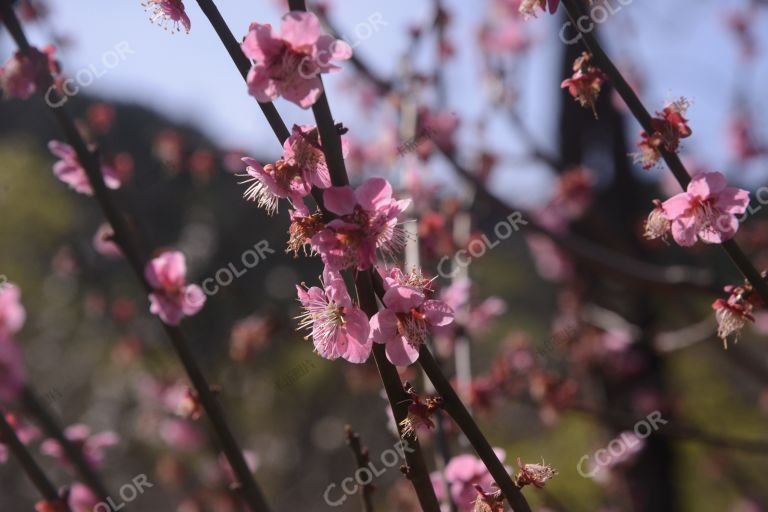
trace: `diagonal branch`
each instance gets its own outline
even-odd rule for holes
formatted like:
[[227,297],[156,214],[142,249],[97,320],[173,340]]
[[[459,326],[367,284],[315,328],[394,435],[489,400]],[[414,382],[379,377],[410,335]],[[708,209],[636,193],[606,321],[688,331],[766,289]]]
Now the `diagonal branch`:
[[[350,425],[346,425],[345,430],[346,441],[354,455],[358,469],[367,468],[370,463],[369,453],[368,448],[361,445],[360,435],[353,431]],[[362,485],[361,494],[364,512],[374,512],[372,497],[375,487],[370,481],[366,484]]]

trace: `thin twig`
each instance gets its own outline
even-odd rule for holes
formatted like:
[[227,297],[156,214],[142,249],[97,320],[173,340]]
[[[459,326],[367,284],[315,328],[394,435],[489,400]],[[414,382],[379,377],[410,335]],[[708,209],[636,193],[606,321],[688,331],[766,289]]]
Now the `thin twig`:
[[[370,461],[368,448],[361,445],[360,435],[353,431],[350,425],[345,425],[345,431],[346,441],[354,455],[358,469],[368,468]],[[375,487],[371,481],[361,486],[361,496],[364,512],[374,512],[372,497]]]
[[[584,45],[593,56],[597,65],[610,79],[615,89],[622,98],[630,111],[645,131],[649,135],[655,131],[652,125],[652,117],[632,88],[608,56],[592,33],[582,30],[575,21],[583,14],[577,0],[563,0],[563,5],[569,17],[581,34]],[[720,244],[742,274],[752,285],[764,303],[768,304],[768,283],[762,278],[760,273],[746,256],[735,240],[731,239]],[[668,167],[683,189],[686,189],[691,179],[690,174],[677,154],[660,147],[660,152]]]
[[26,447],[19,439],[13,427],[7,422],[4,410],[0,409],[0,440],[9,447],[11,451],[18,460],[28,477],[46,501],[53,503],[60,503],[66,512],[71,512],[69,505],[65,500],[60,497],[55,486],[51,482],[29,452]]
[[[269,507],[246,462],[242,450],[232,434],[219,403],[196,361],[182,332],[178,327],[162,324],[183,366],[212,425],[226,457],[238,481],[237,485],[243,497],[254,512],[268,511]],[[121,211],[113,200],[104,183],[97,153],[88,149],[74,122],[64,107],[55,108],[48,106],[59,123],[69,144],[73,147],[87,175],[97,201],[114,232],[114,242],[118,245],[129,262],[144,290],[148,292],[153,289],[144,276],[145,261]],[[4,21],[20,50],[24,51],[29,49],[29,45],[17,18],[8,0],[1,0],[0,5]],[[49,75],[41,88],[45,90],[54,83]]]

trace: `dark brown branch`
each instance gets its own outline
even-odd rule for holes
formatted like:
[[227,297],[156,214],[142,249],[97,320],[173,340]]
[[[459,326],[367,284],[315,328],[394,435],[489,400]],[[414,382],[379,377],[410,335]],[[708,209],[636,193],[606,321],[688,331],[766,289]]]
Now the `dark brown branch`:
[[[255,512],[268,511],[269,507],[246,462],[242,452],[229,427],[216,397],[193,356],[188,344],[180,328],[162,324],[178,355],[221,444],[221,448],[230,464],[238,482],[239,489],[244,499]],[[73,121],[64,107],[54,108],[49,105],[50,109],[58,121],[67,141],[74,149],[87,175],[97,201],[114,232],[114,240],[125,255],[143,288],[147,292],[153,289],[144,276],[145,259],[141,254],[125,219],[104,184],[99,158],[96,152],[89,150]],[[8,0],[0,0],[3,18],[19,48],[28,49],[29,45],[13,10]],[[54,83],[49,75],[42,88],[46,89]]]
[[[569,17],[582,36],[582,40],[586,48],[593,56],[597,65],[605,72],[633,115],[640,124],[646,133],[650,134],[655,131],[652,125],[652,117],[631,87],[606,53],[592,33],[581,30],[576,20],[581,16],[583,12],[577,0],[563,0],[563,5]],[[735,241],[731,239],[721,244],[724,250],[743,275],[752,285],[764,303],[768,304],[768,285]],[[668,167],[684,190],[691,180],[690,174],[676,153],[668,151],[662,147],[660,152]]]
[[66,512],[72,512],[67,502],[59,496],[56,488],[50,481],[24,445],[19,439],[13,427],[7,422],[4,410],[0,409],[0,441],[8,446],[10,450],[18,460],[28,477],[46,501],[53,503],[57,502],[61,504]]
[[[369,453],[368,448],[361,445],[360,436],[352,430],[351,425],[345,425],[345,431],[346,441],[354,455],[358,469],[367,468],[370,463]],[[361,486],[361,496],[364,512],[374,512],[372,495],[375,490],[375,486],[370,482]]]

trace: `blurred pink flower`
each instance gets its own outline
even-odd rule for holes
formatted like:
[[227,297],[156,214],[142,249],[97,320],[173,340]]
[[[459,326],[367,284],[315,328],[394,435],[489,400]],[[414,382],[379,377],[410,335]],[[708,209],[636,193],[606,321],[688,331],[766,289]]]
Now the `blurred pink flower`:
[[53,57],[55,46],[47,46],[41,51],[32,46],[26,54],[18,50],[0,69],[0,88],[6,97],[21,99],[27,99],[37,92],[46,76],[52,74],[57,75],[60,71],[58,62]]
[[10,283],[0,282],[0,342],[4,342],[23,327],[26,317],[26,312],[20,301],[21,292],[18,287]]
[[331,63],[332,60],[345,60],[351,58],[352,48],[345,42],[321,33],[320,22],[314,14],[304,12],[292,11],[283,16],[279,34],[274,34],[271,24],[252,23],[242,45],[242,50],[248,58],[253,60],[254,64],[247,77],[249,93],[261,102],[270,102],[281,96],[305,109],[313,105],[321,95],[323,88],[319,75],[340,69]]
[[70,488],[68,502],[71,512],[92,512],[101,500],[86,486],[76,481]]
[[[96,468],[103,464],[105,456],[104,449],[118,444],[120,438],[115,432],[107,431],[91,435],[91,431],[90,427],[84,424],[75,424],[66,428],[64,434],[69,440],[81,449],[87,461]],[[43,454],[53,457],[59,460],[63,464],[70,465],[61,446],[57,440],[51,438],[44,441],[41,445],[40,449]]]
[[734,237],[739,225],[736,214],[743,214],[749,204],[749,191],[728,187],[725,177],[719,172],[697,174],[687,186],[687,191],[674,196],[663,203],[664,214],[672,224],[671,231],[674,239],[680,246],[693,246],[698,238],[707,243],[721,243]]
[[408,366],[419,358],[419,350],[426,339],[427,332],[431,326],[446,326],[454,321],[454,312],[444,301],[426,298],[432,291],[429,287],[430,282],[416,272],[406,275],[394,267],[385,278],[385,293],[383,297],[385,308],[381,310],[370,319],[371,337],[374,342],[384,344],[388,360],[398,366]]
[[[15,432],[17,437],[22,444],[26,445],[40,437],[40,431],[35,427],[23,421],[17,416],[8,412],[5,416],[6,422],[12,427]],[[0,465],[7,461],[9,452],[6,444],[3,444],[2,439],[0,439]]]
[[327,223],[326,227],[312,237],[311,242],[312,248],[319,253],[324,264],[334,271],[349,268],[364,270],[376,263],[376,248],[381,249],[385,256],[394,256],[405,246],[405,232],[398,224],[398,216],[410,206],[410,200],[397,200],[393,198],[391,185],[384,178],[370,178],[355,190],[348,186],[342,187],[332,187],[324,191],[325,208],[339,217]]
[[[54,164],[53,171],[57,178],[68,185],[77,192],[87,195],[93,195],[93,190],[90,181],[74,149],[67,144],[55,140],[51,140],[48,145],[51,152],[60,159]],[[102,165],[101,170],[105,184],[108,188],[113,189],[119,188],[121,184],[114,169],[106,165]]]
[[[445,467],[444,476],[448,483],[451,497],[458,508],[460,512],[469,512],[473,510],[473,506],[478,495],[477,485],[485,491],[490,490],[495,483],[483,462],[473,455],[463,454],[452,458]],[[439,476],[433,475],[433,485],[437,482],[436,490],[437,494],[444,494]],[[494,451],[499,459],[503,462],[505,457],[505,452],[497,447]],[[510,472],[511,468],[504,466]]]
[[112,239],[114,235],[112,228],[108,223],[102,223],[97,230],[93,238],[93,247],[98,253],[108,258],[115,258],[120,257],[122,253],[118,246]]
[[205,435],[197,425],[189,421],[178,418],[165,418],[160,424],[158,430],[159,435],[163,442],[164,442],[175,450],[186,452],[193,452],[202,448],[206,444]]
[[352,302],[343,279],[339,272],[326,267],[323,273],[323,288],[313,287],[305,290],[297,285],[299,299],[305,311],[300,317],[299,327],[310,330],[316,352],[322,357],[332,360],[340,357],[352,363],[364,363],[370,355],[372,343],[369,339],[369,324],[367,315]]
[[185,11],[185,7],[182,0],[147,0],[142,4],[150,14],[150,21],[157,24],[167,31],[169,25],[172,31],[180,32],[183,26],[185,32],[189,33],[191,27],[191,23],[189,18]]
[[145,277],[154,290],[149,296],[151,304],[150,311],[160,317],[163,322],[169,325],[178,325],[184,316],[192,316],[201,310],[207,298],[200,287],[194,284],[186,285],[186,265],[184,255],[177,251],[166,251],[150,261],[145,268]]

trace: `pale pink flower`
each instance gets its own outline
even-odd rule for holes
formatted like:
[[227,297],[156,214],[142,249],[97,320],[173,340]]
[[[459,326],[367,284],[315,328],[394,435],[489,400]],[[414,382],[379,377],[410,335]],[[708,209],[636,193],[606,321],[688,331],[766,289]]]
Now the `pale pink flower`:
[[183,418],[194,420],[199,419],[203,411],[202,406],[195,391],[187,384],[180,382],[164,390],[162,398],[165,406],[169,411]]
[[324,191],[324,202],[327,209],[338,216],[311,238],[312,248],[319,253],[325,265],[334,270],[349,268],[364,270],[376,263],[376,250],[380,249],[385,256],[392,257],[405,247],[406,233],[398,223],[398,217],[410,204],[410,200],[397,200],[393,198],[391,185],[384,178],[371,178],[354,190],[350,187],[332,187]]
[[[49,142],[48,146],[50,151],[61,160],[54,163],[53,171],[57,178],[68,185],[77,192],[87,195],[93,195],[93,190],[90,181],[75,151],[70,145],[54,140]],[[109,166],[105,165],[101,165],[101,170],[105,185],[111,189],[118,189],[121,184],[115,170]]]
[[[66,428],[64,433],[67,439],[80,448],[87,461],[94,467],[98,467],[103,464],[105,457],[105,449],[118,444],[119,440],[119,436],[115,433],[111,431],[107,431],[92,435],[90,427],[84,424],[75,424]],[[43,454],[56,458],[63,464],[69,465],[69,462],[65,454],[63,449],[57,440],[51,438],[44,441],[41,445],[40,449]]]
[[145,277],[154,290],[149,296],[151,304],[150,311],[160,317],[163,322],[169,325],[178,325],[184,316],[192,316],[201,310],[206,300],[206,296],[200,287],[193,284],[187,285],[185,281],[186,277],[186,264],[184,255],[177,251],[166,251],[147,263],[145,270]]
[[18,50],[0,69],[0,88],[6,97],[21,99],[28,99],[40,89],[41,83],[45,81],[50,74],[57,75],[60,71],[58,63],[53,57],[55,50],[54,46],[47,46],[41,51],[32,46],[26,54]]
[[367,315],[352,301],[340,272],[325,267],[323,274],[323,288],[313,287],[307,289],[297,286],[298,296],[305,312],[299,317],[300,321],[299,327],[310,330],[315,350],[321,357],[332,360],[340,357],[352,363],[363,363],[369,358],[373,343],[369,340],[369,324]]
[[92,512],[101,501],[90,489],[90,488],[78,482],[76,482],[70,487],[68,501],[69,506],[73,512]]
[[454,321],[454,312],[444,301],[426,298],[433,293],[429,287],[430,281],[425,279],[417,272],[406,275],[395,267],[385,278],[385,293],[383,299],[385,309],[381,310],[370,319],[371,337],[374,342],[385,344],[386,354],[389,361],[398,366],[408,366],[419,358],[419,350],[426,339],[427,334],[432,326],[440,327],[448,325]]
[[250,25],[249,32],[241,46],[244,54],[255,62],[247,77],[249,93],[261,102],[270,102],[281,96],[303,108],[308,108],[315,103],[324,90],[319,75],[341,69],[330,63],[334,60],[345,60],[351,58],[352,48],[345,42],[321,33],[320,22],[314,14],[294,11],[283,16],[279,34],[274,34],[272,25],[254,23]]
[[[317,129],[314,125],[294,125],[291,136],[285,141],[283,155],[277,162],[262,167],[256,160],[247,157],[242,159],[247,165],[246,173],[249,178],[242,182],[250,184],[244,195],[245,198],[254,201],[271,215],[278,211],[278,201],[282,198],[289,199],[296,211],[308,216],[309,212],[302,199],[310,194],[313,186],[324,190],[332,185]],[[342,139],[343,156],[347,154],[347,143]]]
[[671,223],[671,231],[674,239],[680,246],[692,246],[699,239],[707,243],[721,243],[734,237],[739,225],[736,215],[744,213],[749,203],[749,193],[745,190],[728,187],[725,177],[719,172],[697,174],[690,182],[686,192],[681,193],[665,201],[662,206],[666,217]]
[[26,312],[20,301],[21,291],[16,285],[5,282],[0,282],[0,343],[6,341],[23,327],[26,317]]
[[159,25],[166,31],[170,25],[171,32],[180,32],[183,26],[186,33],[190,33],[191,23],[189,18],[185,11],[185,7],[182,0],[146,0],[142,4],[150,14],[150,21]]
[[[451,497],[460,512],[471,512],[478,495],[477,486],[486,491],[491,490],[495,483],[482,460],[473,455],[463,454],[452,458],[445,467],[444,476],[448,483]],[[505,457],[505,452],[497,447],[494,451],[499,459],[503,462]],[[442,485],[435,485],[440,478],[433,478],[433,486],[438,490],[442,491]],[[508,473],[512,469],[506,466]]]
[[24,386],[26,377],[21,350],[11,339],[0,340],[0,401],[8,403],[15,402]]

